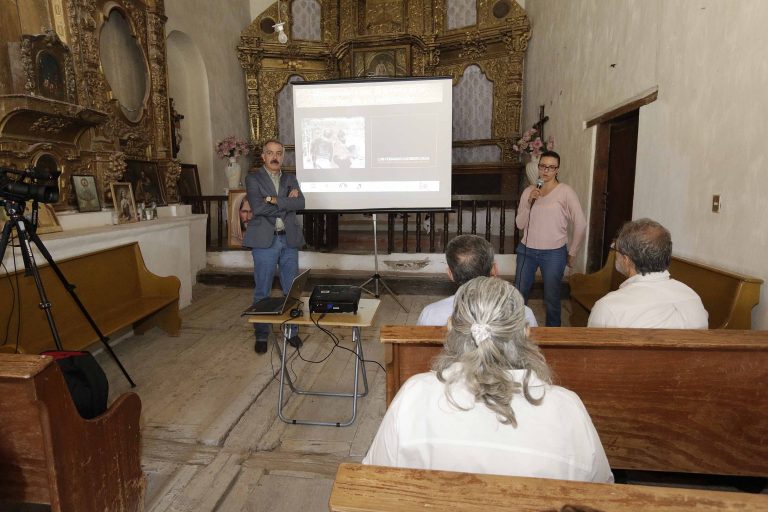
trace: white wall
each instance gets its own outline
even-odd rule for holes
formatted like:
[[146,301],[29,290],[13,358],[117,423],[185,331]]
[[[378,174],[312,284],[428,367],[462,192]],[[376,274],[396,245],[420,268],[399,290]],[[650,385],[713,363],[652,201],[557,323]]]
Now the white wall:
[[249,3],[251,19],[255,19],[259,15],[271,5],[276,2],[269,0],[249,0]]
[[[768,190],[768,176],[765,135],[768,131],[768,29],[768,2],[761,0],[572,0],[526,0],[533,33],[526,61],[523,129],[535,122],[539,105],[544,104],[550,120],[545,129],[556,138],[557,150],[563,156],[562,178],[577,190],[586,212],[590,202],[595,130],[582,128],[584,121],[658,85],[658,101],[640,109],[636,182],[633,218],[652,217],[672,231],[675,254],[716,266],[768,280],[768,220],[761,191]],[[763,285],[760,304],[753,310],[753,329],[768,329],[768,286]],[[721,213],[711,213],[712,194],[721,194],[723,205]],[[584,266],[584,249],[578,265]]]
[[[179,86],[178,81],[206,81],[210,113],[204,117],[210,128],[211,141],[196,141],[200,146],[207,143],[207,147],[195,148],[195,156],[203,161],[189,162],[198,164],[204,194],[222,194],[227,185],[224,173],[225,161],[217,158],[212,144],[229,135],[236,135],[245,139],[249,139],[247,103],[243,71],[237,58],[237,50],[240,34],[250,23],[250,0],[228,0],[224,3],[207,0],[166,0],[165,7],[167,17],[166,34],[174,36],[169,53],[169,88],[172,93],[186,87],[199,87],[195,85]],[[186,119],[182,121],[182,131],[187,132],[201,129]],[[196,48],[200,57],[193,52],[174,51],[179,48]],[[199,117],[195,112],[203,107],[196,104],[191,117]],[[187,148],[182,140],[182,155],[186,156]],[[190,61],[177,62],[190,54]],[[196,70],[205,70],[201,76],[196,76]],[[243,167],[249,166],[245,160],[240,160]],[[180,114],[187,115],[181,108],[177,108]],[[204,183],[211,184],[207,191]],[[188,67],[183,73],[178,70]]]
[[177,158],[183,163],[197,163],[202,192],[206,195],[214,194],[221,191],[214,190],[214,176],[217,170],[213,148],[214,141],[212,135],[210,97],[208,86],[208,74],[200,51],[188,35],[175,29],[167,37],[166,45],[168,60],[169,96],[174,100],[175,110],[185,117],[180,122],[180,130],[182,138]]

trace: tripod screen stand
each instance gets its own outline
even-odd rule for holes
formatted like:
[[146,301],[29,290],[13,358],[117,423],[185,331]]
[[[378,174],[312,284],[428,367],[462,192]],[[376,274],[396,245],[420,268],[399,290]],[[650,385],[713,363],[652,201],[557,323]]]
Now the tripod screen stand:
[[[378,266],[377,232],[377,220],[376,213],[372,213],[374,252],[374,274],[368,279],[360,285],[361,289],[377,298],[380,296],[379,289],[380,285],[388,292],[402,309],[407,313],[410,311],[402,304],[397,296],[386,283],[379,273]],[[373,283],[374,291],[371,291],[365,288],[369,283]]]
[[40,300],[39,306],[45,314],[57,350],[64,350],[51,310],[52,306],[47,297],[37,266],[31,244],[34,243],[38,250],[44,257],[61,282],[64,288],[74,301],[94,331],[129,383],[132,388],[136,386],[117,356],[108,343],[108,339],[100,330],[75,292],[75,286],[69,283],[36,233],[37,201],[33,201],[32,214],[32,223],[23,216],[25,201],[5,200],[5,209],[9,219],[4,225],[0,239],[0,259],[5,253],[6,248],[11,238],[11,233],[15,229],[25,269],[25,275],[33,277]]

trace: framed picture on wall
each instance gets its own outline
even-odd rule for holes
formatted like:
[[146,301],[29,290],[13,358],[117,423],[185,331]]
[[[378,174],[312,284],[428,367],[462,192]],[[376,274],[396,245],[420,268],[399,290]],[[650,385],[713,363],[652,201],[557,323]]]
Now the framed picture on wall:
[[187,197],[202,196],[197,165],[193,164],[186,164],[182,163],[180,176],[177,184],[179,196],[182,200]]
[[117,212],[117,220],[119,224],[134,222],[138,221],[135,201],[131,184],[126,182],[122,183],[110,183],[110,188],[114,203],[116,214]]
[[50,51],[42,50],[37,55],[37,61],[36,74],[37,82],[36,86],[38,92],[42,95],[51,98],[64,101],[66,100],[66,93],[64,76],[65,72],[59,57]]
[[126,160],[126,170],[123,176],[123,180],[131,184],[134,195],[135,202],[147,205],[154,203],[158,206],[163,206],[167,204],[164,197],[162,184],[156,162],[135,160]]
[[101,206],[99,200],[94,176],[88,175],[72,175],[73,188],[79,211],[84,212],[101,211]]
[[362,50],[355,50],[353,54],[354,72],[356,77],[401,77],[408,76],[409,72],[408,54],[405,47],[396,47],[392,48],[382,48]]
[[228,193],[228,214],[227,218],[228,234],[228,248],[242,248],[246,229],[247,229],[247,222],[253,217],[252,210],[248,202],[245,189],[230,189]]

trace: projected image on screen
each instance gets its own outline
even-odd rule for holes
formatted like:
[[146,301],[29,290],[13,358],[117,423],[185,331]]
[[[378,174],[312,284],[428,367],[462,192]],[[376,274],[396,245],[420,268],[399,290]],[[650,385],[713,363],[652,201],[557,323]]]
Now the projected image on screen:
[[296,173],[309,210],[367,210],[429,208],[447,208],[451,207],[452,81],[449,77],[427,78],[350,80],[313,82],[296,82],[292,88],[297,161]]
[[365,132],[365,118],[359,117],[329,118],[304,118],[301,124],[302,156],[304,169],[335,169],[365,168],[366,161]]
[[377,167],[422,167],[434,165],[437,148],[436,142],[437,132],[437,115],[415,116],[379,117],[372,119],[372,140],[387,140],[387,144],[372,144],[373,165]]

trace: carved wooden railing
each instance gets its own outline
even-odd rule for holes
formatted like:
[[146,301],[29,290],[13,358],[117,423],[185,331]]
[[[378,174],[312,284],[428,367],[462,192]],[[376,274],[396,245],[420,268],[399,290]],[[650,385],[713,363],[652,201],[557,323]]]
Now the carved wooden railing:
[[206,231],[206,247],[208,251],[224,250],[226,246],[227,234],[226,226],[227,212],[226,208],[227,196],[222,196],[207,195],[203,196],[186,196],[181,198],[183,204],[190,204],[192,208],[192,213],[201,214],[207,214]]
[[[513,253],[520,237],[515,227],[514,217],[508,219],[507,210],[516,210],[518,201],[517,196],[501,194],[479,194],[475,195],[453,195],[451,210],[430,210],[398,211],[384,210],[375,212],[379,218],[386,216],[386,248],[388,253],[399,252],[431,253],[444,252],[448,241],[454,236],[470,233],[482,236],[491,242],[497,254]],[[191,204],[193,213],[207,213],[206,245],[209,251],[227,250],[227,229],[226,196],[195,196],[183,198],[184,202]],[[304,232],[308,250],[332,252],[339,246],[339,216],[349,212],[340,210],[321,213],[303,213]],[[469,222],[464,218],[468,212]]]

